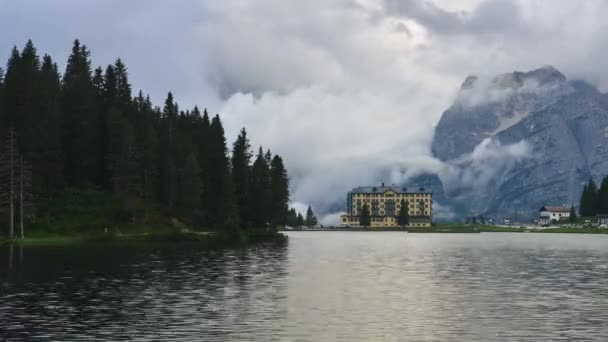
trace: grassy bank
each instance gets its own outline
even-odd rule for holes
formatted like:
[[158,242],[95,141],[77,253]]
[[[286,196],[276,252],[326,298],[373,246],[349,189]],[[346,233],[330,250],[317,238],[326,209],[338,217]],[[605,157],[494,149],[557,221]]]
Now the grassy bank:
[[4,240],[0,238],[0,244],[13,243],[30,246],[67,246],[87,244],[106,244],[111,245],[141,243],[190,242],[209,247],[270,241],[283,241],[287,237],[275,231],[263,229],[242,230],[229,233],[211,231],[204,229],[195,230],[167,213],[165,209],[147,204],[140,199],[126,198],[108,192],[72,190],[63,193],[48,204],[41,215],[35,220],[27,224],[25,231],[26,239]]

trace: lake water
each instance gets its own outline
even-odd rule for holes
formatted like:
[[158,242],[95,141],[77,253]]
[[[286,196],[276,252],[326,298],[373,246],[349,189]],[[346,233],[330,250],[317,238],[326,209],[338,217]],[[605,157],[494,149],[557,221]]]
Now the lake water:
[[288,245],[260,245],[244,249],[206,250],[182,246],[123,248],[38,248],[0,248],[0,340],[74,340],[94,340],[261,341],[573,341],[608,341],[608,235],[590,235],[499,233],[465,234],[411,234],[396,232],[290,232]]

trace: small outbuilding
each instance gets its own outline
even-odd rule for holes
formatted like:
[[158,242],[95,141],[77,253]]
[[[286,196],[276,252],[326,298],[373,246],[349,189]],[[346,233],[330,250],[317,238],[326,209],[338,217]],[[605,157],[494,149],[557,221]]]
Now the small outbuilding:
[[539,223],[541,225],[546,225],[568,219],[570,218],[570,208],[561,206],[544,206],[539,210],[540,214]]

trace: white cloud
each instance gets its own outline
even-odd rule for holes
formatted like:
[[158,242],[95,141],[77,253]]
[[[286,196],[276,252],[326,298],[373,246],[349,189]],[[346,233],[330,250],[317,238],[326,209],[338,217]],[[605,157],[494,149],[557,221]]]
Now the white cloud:
[[[339,211],[349,187],[389,180],[395,182],[424,170],[450,169],[431,157],[430,148],[434,126],[441,114],[454,100],[461,82],[469,74],[491,75],[518,70],[528,70],[551,64],[571,78],[583,78],[605,88],[608,84],[608,23],[605,19],[608,3],[601,0],[580,2],[545,0],[411,0],[209,1],[186,0],[172,3],[160,0],[118,1],[0,1],[0,57],[6,60],[13,44],[22,44],[31,37],[42,52],[49,52],[64,64],[73,38],[80,37],[93,51],[94,65],[110,63],[120,55],[128,65],[134,88],[148,90],[156,103],[161,103],[167,91],[173,90],[182,108],[198,104],[222,115],[230,142],[243,125],[248,128],[254,146],[261,144],[284,156],[292,181],[292,201],[302,203],[313,203],[319,213]],[[489,177],[483,168],[499,166],[502,154],[518,157],[518,147],[497,147],[486,142],[473,152],[486,162],[467,161],[472,171],[444,177]]]

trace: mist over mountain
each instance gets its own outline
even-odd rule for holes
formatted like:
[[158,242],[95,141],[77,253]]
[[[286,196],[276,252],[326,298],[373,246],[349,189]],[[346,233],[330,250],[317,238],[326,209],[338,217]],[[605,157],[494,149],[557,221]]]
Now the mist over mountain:
[[529,219],[536,216],[538,208],[544,205],[577,205],[583,183],[591,177],[596,179],[608,173],[608,151],[606,144],[608,137],[608,97],[589,84],[582,81],[569,81],[558,69],[549,66],[526,72],[514,72],[487,79],[471,76],[465,79],[454,102],[442,115],[436,127],[432,147],[433,156],[440,160],[444,165],[436,171],[437,176],[423,175],[409,181],[429,183],[436,193],[436,201],[441,208],[447,207],[450,218],[481,214],[499,218]]

